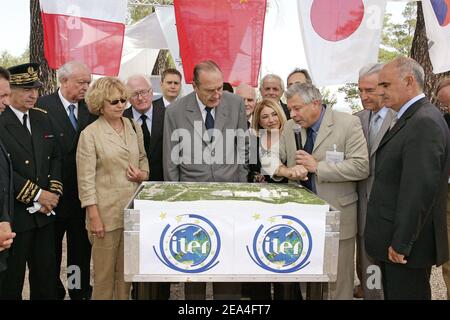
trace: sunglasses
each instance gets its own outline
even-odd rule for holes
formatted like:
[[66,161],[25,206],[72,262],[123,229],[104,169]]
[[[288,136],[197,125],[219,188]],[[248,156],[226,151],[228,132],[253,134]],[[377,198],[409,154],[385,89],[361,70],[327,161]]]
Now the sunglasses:
[[124,102],[125,104],[127,100],[125,99],[118,99],[114,100],[106,100],[112,105],[117,105],[120,101],[123,105]]

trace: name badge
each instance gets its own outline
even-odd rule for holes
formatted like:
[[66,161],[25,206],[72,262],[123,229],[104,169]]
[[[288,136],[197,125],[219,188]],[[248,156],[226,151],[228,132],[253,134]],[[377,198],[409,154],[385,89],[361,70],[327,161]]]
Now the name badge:
[[343,152],[339,152],[338,153],[336,144],[333,145],[333,150],[331,151],[327,151],[326,154],[326,162],[337,164],[343,162],[344,160],[344,154]]

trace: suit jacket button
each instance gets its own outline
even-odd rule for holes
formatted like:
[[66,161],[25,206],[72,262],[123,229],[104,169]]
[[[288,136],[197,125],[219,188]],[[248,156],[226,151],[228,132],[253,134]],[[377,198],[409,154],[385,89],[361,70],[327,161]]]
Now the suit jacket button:
[[215,155],[215,151],[212,151],[211,154],[214,158]]
[[27,164],[27,165],[31,162],[29,160],[25,160],[25,164]]
[[46,157],[49,159],[50,159],[50,156]]
[[48,175],[48,178],[52,177],[50,176],[52,175]]
[[61,138],[64,134],[62,133],[60,133]]

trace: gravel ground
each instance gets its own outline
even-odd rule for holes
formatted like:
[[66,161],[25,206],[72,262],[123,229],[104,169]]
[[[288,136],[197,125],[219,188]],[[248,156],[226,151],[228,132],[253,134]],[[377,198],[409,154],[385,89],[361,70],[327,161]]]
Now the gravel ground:
[[[444,283],[442,275],[442,269],[440,266],[439,268],[433,267],[432,270],[431,280],[432,298],[434,300],[447,300],[445,283]],[[184,283],[175,283],[171,285],[171,300],[180,300],[184,299]],[[66,279],[65,275],[66,271],[66,258],[65,243],[63,249],[63,260],[62,264],[61,273],[63,279]],[[23,296],[24,299],[29,299],[29,295],[28,274],[27,274],[24,287]],[[212,285],[208,282],[207,289],[207,299],[212,299]]]

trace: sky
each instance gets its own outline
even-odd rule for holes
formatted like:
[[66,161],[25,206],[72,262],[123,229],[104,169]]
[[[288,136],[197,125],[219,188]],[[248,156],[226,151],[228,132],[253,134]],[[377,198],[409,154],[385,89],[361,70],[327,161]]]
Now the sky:
[[[0,3],[0,12],[2,12],[2,19],[0,19],[0,52],[6,50],[15,56],[20,55],[24,52],[28,45],[29,39],[29,0],[2,0]],[[392,13],[394,21],[398,21],[401,20],[401,13],[406,3],[389,1],[387,7],[387,12]],[[284,0],[288,2],[293,0]]]

